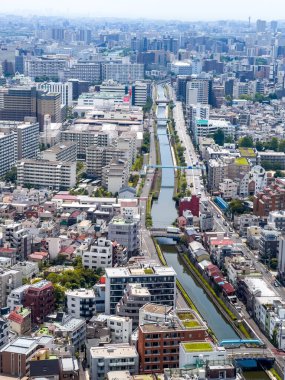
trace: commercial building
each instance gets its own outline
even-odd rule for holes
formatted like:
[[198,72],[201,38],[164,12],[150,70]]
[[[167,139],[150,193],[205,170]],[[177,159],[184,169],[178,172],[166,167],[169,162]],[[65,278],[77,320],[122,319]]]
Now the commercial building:
[[15,134],[8,134],[6,135],[2,132],[0,132],[0,176],[4,176],[12,167],[15,164],[16,158]]
[[223,199],[228,200],[229,200],[233,199],[237,197],[238,189],[238,185],[235,181],[225,178],[219,185],[219,190]]
[[51,121],[53,123],[58,123],[62,122],[63,118],[62,112],[61,97],[60,93],[48,92],[41,92],[39,91],[37,95],[37,117],[40,127],[40,131],[44,131],[44,125],[45,115],[50,115]]
[[60,93],[61,97],[61,104],[67,107],[72,106],[73,96],[73,88],[72,83],[68,81],[68,82],[64,83],[60,82],[45,82],[37,83],[36,86],[38,90],[42,90],[46,92],[53,93]]
[[284,170],[285,168],[285,154],[284,152],[266,151],[261,151],[263,152],[258,152],[257,157],[257,161],[258,165],[265,167],[267,166],[265,165],[277,165],[280,170]]
[[151,88],[150,83],[144,82],[136,82],[132,85],[131,89],[132,101],[132,105],[144,107],[146,103],[149,96],[150,98],[151,93],[150,88]]
[[92,347],[90,350],[90,380],[103,380],[106,376],[108,372],[117,370],[128,371],[132,374],[138,374],[138,366],[139,360],[137,351],[135,346],[131,346],[127,344],[116,344],[112,345],[106,345],[103,347]]
[[[152,303],[144,305],[141,310],[143,323],[138,327],[138,351],[140,359],[140,373],[146,374],[156,372],[161,373],[166,368],[177,368],[179,365],[179,347],[181,342],[194,342],[205,341],[207,331],[207,327],[200,317],[192,310],[188,309],[181,309],[176,312],[162,304],[158,306]],[[155,317],[157,321],[153,321]]]
[[38,282],[31,285],[27,290],[24,296],[24,306],[31,308],[31,318],[33,323],[39,324],[44,322],[44,318],[49,314],[53,312],[55,307],[55,299],[54,288],[51,282],[44,280]]
[[270,230],[262,229],[259,244],[259,254],[262,260],[263,260],[268,264],[270,264],[271,259],[276,258],[277,256],[279,241],[280,232],[279,232],[275,230]]
[[52,161],[54,161],[75,162],[77,159],[77,144],[74,142],[67,142],[67,141],[63,143],[59,143],[41,152],[41,157],[43,160]]
[[51,188],[57,190],[64,189],[68,190],[76,185],[76,162],[62,162],[58,161],[36,160],[21,160],[17,165],[17,181],[19,185],[25,185],[29,184],[35,187]]
[[0,91],[0,120],[8,120],[23,121],[27,117],[37,117],[37,91],[35,86],[21,86],[17,87],[3,88]]
[[139,283],[148,289],[151,295],[151,302],[174,306],[176,298],[176,273],[172,267],[165,267],[159,266],[145,267],[143,266],[110,268],[106,268],[106,291],[105,314],[113,314],[116,310],[116,306],[123,296],[126,287],[128,283]]
[[186,89],[186,106],[200,104],[206,104],[206,106],[209,102],[210,88],[210,81],[206,79],[198,79],[192,78],[191,80],[187,82]]
[[74,290],[69,290],[65,292],[67,310],[69,314],[76,318],[80,318],[91,319],[95,313],[96,309],[95,294],[93,289],[78,289]]

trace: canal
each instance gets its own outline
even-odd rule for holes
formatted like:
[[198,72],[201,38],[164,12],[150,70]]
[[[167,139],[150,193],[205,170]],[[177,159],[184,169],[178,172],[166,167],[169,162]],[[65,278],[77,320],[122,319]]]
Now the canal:
[[[174,268],[181,283],[191,298],[202,316],[206,321],[219,340],[222,339],[237,338],[237,334],[221,315],[202,288],[198,285],[192,277],[189,272],[187,272],[179,258],[173,242],[168,240],[157,239],[160,245],[163,253],[168,264]],[[177,217],[177,211],[175,207],[175,202],[172,200],[174,188],[174,169],[162,169],[162,184],[158,200],[153,204],[152,213],[153,226],[157,228],[170,226]],[[160,148],[162,166],[167,165],[173,165],[170,146],[166,130],[167,106],[160,104],[157,108],[157,129]],[[164,90],[162,86],[158,86],[158,99],[165,100]]]

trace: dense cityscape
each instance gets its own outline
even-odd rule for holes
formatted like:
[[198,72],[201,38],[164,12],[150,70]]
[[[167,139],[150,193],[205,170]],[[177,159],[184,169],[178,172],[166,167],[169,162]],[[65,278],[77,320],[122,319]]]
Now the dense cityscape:
[[250,18],[243,21],[185,21],[0,14],[0,379],[53,380],[250,380],[285,380],[285,21]]

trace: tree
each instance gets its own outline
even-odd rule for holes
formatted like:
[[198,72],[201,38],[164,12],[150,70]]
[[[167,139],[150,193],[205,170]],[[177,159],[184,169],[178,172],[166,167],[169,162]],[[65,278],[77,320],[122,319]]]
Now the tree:
[[229,204],[229,208],[232,214],[240,214],[244,213],[245,209],[245,207],[242,201],[238,199],[234,199],[236,200],[232,200]]
[[279,178],[283,177],[283,174],[281,170],[276,170],[275,174],[274,175],[275,178]]
[[274,151],[278,151],[279,145],[278,139],[276,137],[272,137],[272,138],[266,145],[267,148]]
[[278,265],[278,259],[276,258],[272,258],[270,261],[270,267],[272,270],[276,270]]
[[254,147],[254,145],[253,140],[251,136],[246,136],[244,137],[240,139],[239,139],[238,143],[239,147],[248,147],[246,148]]
[[221,145],[219,146],[223,146],[225,141],[225,135],[223,130],[221,129],[219,129],[214,133],[213,138],[216,144]]
[[4,180],[7,182],[9,182],[16,183],[17,179],[17,169],[16,167],[12,167],[4,176]]
[[283,152],[285,152],[285,140],[280,140],[279,143],[278,151]]
[[260,141],[256,141],[256,146],[255,146],[257,151],[262,151],[264,148],[264,146],[262,142]]

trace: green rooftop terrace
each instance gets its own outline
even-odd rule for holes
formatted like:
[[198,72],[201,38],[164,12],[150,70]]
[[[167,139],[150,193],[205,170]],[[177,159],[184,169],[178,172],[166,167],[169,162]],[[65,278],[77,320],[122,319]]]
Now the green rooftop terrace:
[[181,321],[185,328],[194,328],[200,326],[200,324],[199,322],[192,313],[188,312],[184,312],[182,313],[177,313],[177,315]]
[[241,166],[248,166],[249,164],[246,158],[242,157],[239,157],[235,159],[235,164]]
[[242,157],[255,157],[256,155],[253,148],[246,148],[243,147],[239,148],[239,151]]
[[208,342],[186,342],[188,343],[183,343],[183,346],[186,352],[212,352],[213,350],[213,349],[212,345]]

